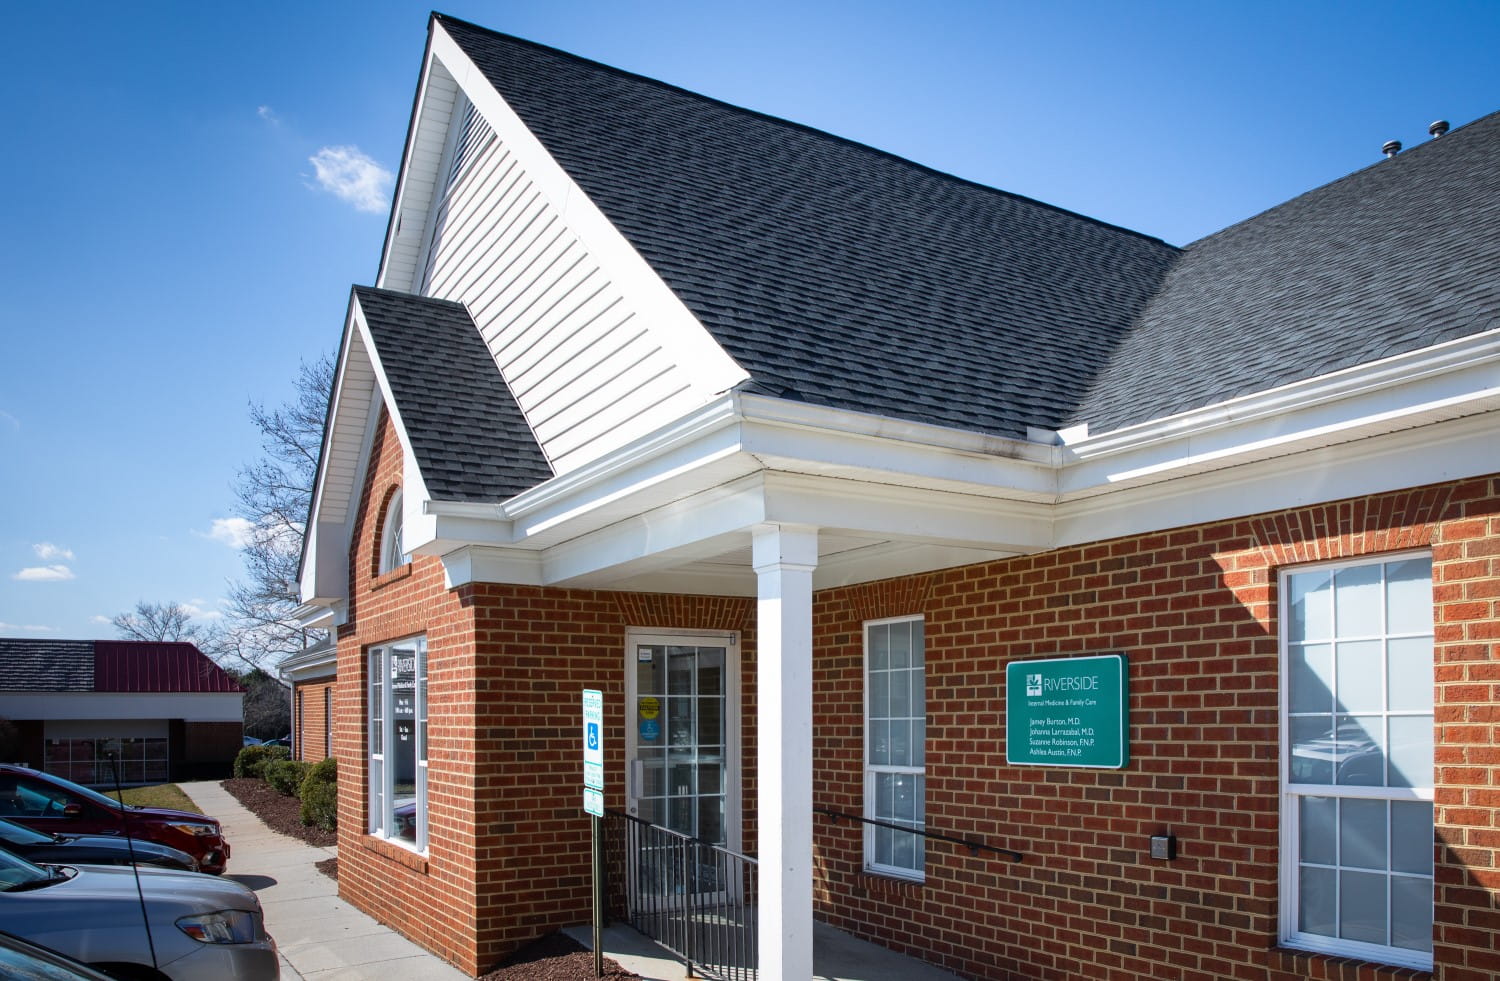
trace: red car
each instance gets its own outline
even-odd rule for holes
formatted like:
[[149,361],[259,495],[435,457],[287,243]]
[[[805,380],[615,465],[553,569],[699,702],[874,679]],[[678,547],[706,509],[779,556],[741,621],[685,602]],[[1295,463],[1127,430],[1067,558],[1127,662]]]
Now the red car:
[[120,803],[97,792],[52,775],[19,766],[0,764],[0,815],[45,833],[73,835],[124,835],[126,821],[132,836],[185,851],[198,860],[201,871],[217,875],[224,871],[231,851],[218,821],[202,814],[161,808],[133,806],[123,807]]

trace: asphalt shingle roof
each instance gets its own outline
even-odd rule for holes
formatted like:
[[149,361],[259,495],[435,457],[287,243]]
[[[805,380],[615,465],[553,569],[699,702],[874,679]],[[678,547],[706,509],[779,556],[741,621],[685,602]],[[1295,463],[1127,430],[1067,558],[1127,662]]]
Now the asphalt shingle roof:
[[23,638],[0,638],[0,690],[15,691],[92,691],[94,683],[94,650],[92,641],[27,639]]
[[1152,238],[944,174],[862,145],[447,17],[434,15],[533,133],[752,379],[744,388],[799,401],[1015,437],[1083,422],[1099,433],[1500,326],[1500,155],[1500,113],[1308,193],[1181,250]]
[[1095,432],[1106,431],[1500,327],[1500,116],[1498,112],[1305,194],[1187,247],[1075,415]]
[[865,146],[440,15],[439,20],[544,145],[721,344],[752,376],[754,390],[807,402],[1021,438],[1028,424],[1055,428],[1068,418],[1117,343],[1153,294],[1178,250],[1163,242],[1008,193],[961,180]]
[[471,317],[463,304],[368,287],[353,288],[364,314],[428,491],[436,501],[503,501],[550,478],[553,473]]

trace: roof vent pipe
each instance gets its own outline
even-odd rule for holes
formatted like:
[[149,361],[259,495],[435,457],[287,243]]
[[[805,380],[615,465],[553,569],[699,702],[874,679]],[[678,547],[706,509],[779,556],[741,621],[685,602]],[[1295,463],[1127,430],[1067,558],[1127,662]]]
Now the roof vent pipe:
[[1382,151],[1387,158],[1393,157],[1401,151],[1402,147],[1402,143],[1398,140],[1391,140],[1382,145]]
[[1440,119],[1433,122],[1428,126],[1428,131],[1431,136],[1436,138],[1446,134],[1450,128],[1449,121]]

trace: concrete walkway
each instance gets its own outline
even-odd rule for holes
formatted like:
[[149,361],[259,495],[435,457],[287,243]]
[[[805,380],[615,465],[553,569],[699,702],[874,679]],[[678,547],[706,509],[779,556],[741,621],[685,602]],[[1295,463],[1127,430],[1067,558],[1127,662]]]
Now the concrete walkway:
[[[216,782],[192,782],[179,785],[204,812],[220,820],[233,852],[227,875],[255,890],[263,905],[268,931],[278,943],[283,981],[462,981],[469,976],[338,898],[336,881],[317,871],[314,863],[337,856],[336,848],[311,846],[271,830]],[[817,923],[814,940],[816,981],[953,981],[954,975]],[[604,954],[647,981],[686,981],[687,975],[680,960],[630,927],[615,923],[604,932]],[[583,925],[564,931],[591,949],[591,929]]]
[[336,849],[312,846],[271,830],[215,782],[180,783],[181,788],[206,813],[220,820],[232,850],[227,876],[255,890],[263,905],[267,928],[279,947],[283,981],[391,981],[461,981],[468,976],[337,897],[337,882],[317,871],[314,863],[336,856]]

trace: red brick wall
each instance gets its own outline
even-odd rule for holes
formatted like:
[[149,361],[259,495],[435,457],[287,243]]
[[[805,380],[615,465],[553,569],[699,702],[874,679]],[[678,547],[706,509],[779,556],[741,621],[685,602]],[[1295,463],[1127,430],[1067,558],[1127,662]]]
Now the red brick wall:
[[[336,689],[336,683],[332,678],[294,684],[292,701],[293,709],[293,741],[296,758],[314,763],[326,758],[328,746],[328,714],[325,709],[325,692]],[[300,703],[301,717],[297,714]]]
[[[464,969],[475,973],[474,911],[475,900],[472,807],[474,735],[463,692],[474,688],[472,620],[456,595],[445,589],[440,559],[421,557],[383,576],[376,575],[380,534],[387,506],[401,479],[402,453],[393,425],[383,412],[371,449],[371,461],[352,533],[349,621],[339,629],[334,741],[339,783],[339,888],[340,896]],[[429,674],[429,795],[432,824],[427,857],[367,835],[366,652],[370,646],[421,634],[427,637]]]
[[[820,817],[815,828],[818,913],[836,925],[976,978],[1054,979],[1393,978],[1417,973],[1276,950],[1278,899],[1278,708],[1277,571],[1285,565],[1430,547],[1434,561],[1437,685],[1437,922],[1434,957],[1446,981],[1475,981],[1497,975],[1500,825],[1500,645],[1500,480],[1488,478],[1132,538],[818,594],[815,604],[815,804],[862,814],[862,621],[919,612],[925,617],[927,644],[927,827],[1025,852],[1021,864],[936,842],[928,844],[925,884],[906,883],[863,873],[861,830]],[[1123,650],[1130,658],[1131,761],[1120,771],[1006,766],[1003,741],[1005,665],[1011,660]],[[1169,831],[1178,837],[1178,859],[1166,863],[1148,858],[1148,836]]]
[[[416,556],[410,566],[379,577],[375,572],[385,507],[400,479],[401,451],[393,426],[383,418],[371,451],[372,461],[353,535],[350,623],[339,629],[335,743],[339,763],[340,895],[470,973],[481,973],[519,945],[550,931],[588,920],[589,824],[581,809],[580,690],[600,687],[606,700],[607,808],[623,809],[625,633],[631,627],[740,631],[747,787],[753,788],[754,601],[529,588],[484,584],[445,590],[440,560]],[[366,651],[370,646],[419,634],[427,637],[429,673],[429,848],[426,858],[367,834],[365,742]]]

